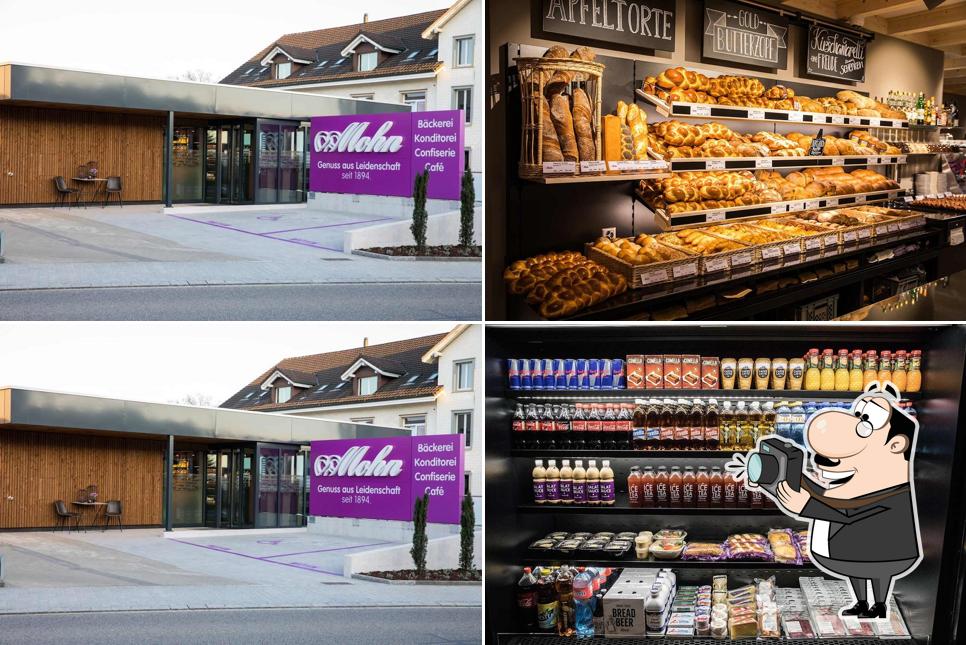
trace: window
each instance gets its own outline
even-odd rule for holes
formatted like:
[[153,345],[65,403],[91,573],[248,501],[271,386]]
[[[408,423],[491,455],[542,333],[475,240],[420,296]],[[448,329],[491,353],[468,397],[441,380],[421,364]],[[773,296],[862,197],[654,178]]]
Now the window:
[[276,403],[284,403],[290,400],[292,396],[292,386],[281,386],[276,388],[275,387],[276,397]]
[[471,152],[471,148],[464,148],[464,168],[470,168]]
[[278,63],[275,65],[276,79],[283,79],[287,78],[291,75],[292,69],[292,64],[289,60],[289,62]]
[[454,362],[455,378],[454,377],[455,391],[465,391],[473,389],[473,376],[474,360],[461,361]]
[[472,495],[470,487],[470,481],[471,473],[465,471],[464,476],[464,494],[468,494]]
[[364,72],[373,70],[376,66],[378,62],[378,52],[368,52],[366,53],[359,54],[358,59],[358,71]]
[[420,50],[415,50],[409,54],[406,59],[407,60],[412,60],[418,55]]
[[359,389],[358,394],[362,396],[373,394],[377,390],[378,384],[378,376],[369,376],[359,378]]
[[465,121],[468,125],[471,121],[472,87],[467,87],[463,88],[453,88],[453,109],[463,109],[465,116]]
[[473,65],[474,43],[474,36],[466,36],[462,37],[454,38],[454,67],[469,67]]
[[367,94],[354,94],[350,95],[352,99],[366,100],[370,100],[370,101],[374,99],[374,93],[369,93]]
[[374,424],[374,417],[364,417],[362,418],[351,418],[350,421],[355,423],[368,424]]
[[416,415],[414,416],[403,416],[401,419],[401,425],[411,431],[415,435],[424,434],[426,429],[426,415]]
[[426,104],[426,93],[424,89],[419,91],[405,92],[402,95],[402,101],[411,107],[411,111],[416,112],[425,110]]
[[457,411],[453,413],[453,429],[454,433],[461,434],[465,436],[465,446],[470,449],[471,445],[472,417],[472,411]]

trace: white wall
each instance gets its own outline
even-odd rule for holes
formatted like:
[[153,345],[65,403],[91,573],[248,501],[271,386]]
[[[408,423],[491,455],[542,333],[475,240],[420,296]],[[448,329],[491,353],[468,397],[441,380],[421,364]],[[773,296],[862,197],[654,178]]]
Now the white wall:
[[391,81],[376,79],[367,80],[363,83],[327,84],[322,87],[304,87],[294,86],[283,89],[308,93],[348,98],[353,96],[373,93],[373,101],[397,103],[402,103],[404,92],[426,91],[427,110],[437,102],[436,87],[436,78],[417,78]]
[[322,409],[317,411],[305,412],[295,411],[291,413],[298,416],[345,421],[369,417],[374,417],[373,424],[382,426],[398,427],[402,425],[402,417],[425,414],[427,423],[426,434],[436,434],[436,416],[434,402],[425,403],[400,403],[381,405],[360,404],[346,409]]
[[[470,437],[470,445],[466,447],[465,458],[465,470],[470,476],[470,492],[475,497],[480,497],[483,491],[482,470],[483,397],[482,392],[482,346],[482,325],[471,325],[443,350],[438,362],[439,383],[444,389],[437,399],[437,433],[454,433],[453,420],[453,411],[472,410],[472,429]],[[464,392],[454,392],[455,374],[454,362],[472,358],[474,363],[473,390]]]

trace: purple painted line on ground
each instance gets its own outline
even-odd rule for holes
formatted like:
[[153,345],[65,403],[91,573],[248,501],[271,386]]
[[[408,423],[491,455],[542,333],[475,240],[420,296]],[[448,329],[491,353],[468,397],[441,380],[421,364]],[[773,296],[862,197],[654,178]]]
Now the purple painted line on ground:
[[224,550],[173,538],[167,538],[170,540],[184,544],[214,551],[220,553],[233,555],[250,559],[265,563],[299,569],[312,571],[342,578],[345,576],[340,572],[333,572],[320,569],[314,567],[310,569],[303,566],[297,566],[289,563],[279,562],[228,550]]
[[233,231],[272,240],[281,241],[293,244],[342,253],[344,249],[328,247],[306,240],[288,239],[284,238],[272,237],[266,234],[259,233],[243,229],[215,221],[207,220],[200,220],[178,215],[169,214],[169,216],[186,221],[197,223]]
[[298,555],[347,550],[351,549],[390,544],[390,542],[384,542],[333,548],[323,549],[301,552],[283,554],[268,556],[260,556],[264,559],[286,557]]
[[367,220],[355,221],[336,224],[323,225],[274,231],[263,233],[265,235],[273,235],[281,233],[292,232],[307,230],[328,228],[359,224],[393,220],[393,218],[378,218]]

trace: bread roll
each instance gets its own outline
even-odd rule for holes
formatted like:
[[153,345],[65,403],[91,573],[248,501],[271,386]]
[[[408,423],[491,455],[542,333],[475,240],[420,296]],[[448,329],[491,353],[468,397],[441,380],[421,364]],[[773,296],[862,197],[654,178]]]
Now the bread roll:
[[564,160],[577,162],[579,158],[573,119],[568,98],[562,94],[557,94],[552,97],[550,108],[551,119],[555,129]]
[[578,87],[573,90],[573,113],[574,129],[577,141],[578,152],[580,161],[591,161],[597,159],[597,154],[592,125],[592,111],[590,102],[585,91]]
[[871,108],[875,108],[876,103],[873,99],[850,90],[845,90],[837,92],[836,97],[841,101],[854,103],[857,108],[862,108],[866,109]]

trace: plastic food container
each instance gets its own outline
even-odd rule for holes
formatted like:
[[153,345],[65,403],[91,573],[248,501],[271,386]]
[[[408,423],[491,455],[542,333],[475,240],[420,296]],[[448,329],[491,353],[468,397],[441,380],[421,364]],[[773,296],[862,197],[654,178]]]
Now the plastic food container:
[[653,536],[655,540],[665,540],[669,539],[674,540],[684,540],[687,536],[687,532],[679,529],[664,529],[659,531]]
[[659,539],[652,543],[649,549],[650,554],[657,559],[677,559],[681,554],[685,547],[685,542],[682,540]]

